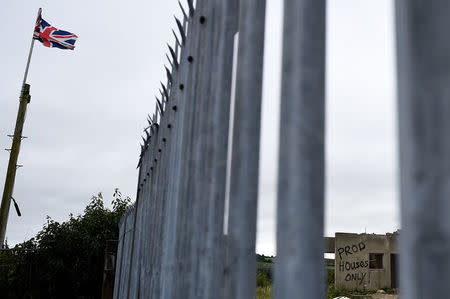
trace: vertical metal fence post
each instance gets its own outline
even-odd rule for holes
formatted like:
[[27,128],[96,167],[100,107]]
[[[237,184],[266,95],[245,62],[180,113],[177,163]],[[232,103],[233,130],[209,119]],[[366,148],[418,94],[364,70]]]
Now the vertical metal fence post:
[[247,299],[255,297],[256,287],[256,263],[255,250],[259,163],[260,126],[264,43],[265,17],[266,0],[240,0],[239,15],[239,39],[235,105],[232,152],[232,159],[230,189],[229,225],[230,255],[230,271],[231,293],[235,299]]
[[213,75],[214,49],[214,30],[217,25],[216,6],[215,1],[203,1],[198,5],[197,14],[199,25],[199,31],[201,42],[199,56],[197,60],[199,71],[198,70],[195,89],[197,90],[197,101],[193,117],[194,125],[192,134],[193,142],[192,161],[193,161],[191,178],[193,187],[192,199],[193,209],[192,219],[193,227],[193,233],[191,243],[191,255],[193,266],[193,275],[191,275],[192,287],[189,298],[207,298],[205,280],[209,274],[208,267],[209,258],[208,254],[210,250],[207,239],[209,230],[207,221],[208,219],[210,199],[208,189],[211,176],[209,167],[212,157],[210,134],[211,130],[211,96],[212,92],[211,79]]
[[151,200],[150,195],[153,188],[154,175],[153,170],[153,154],[155,146],[154,145],[158,137],[155,133],[155,125],[152,124],[150,129],[152,133],[152,135],[143,159],[143,165],[147,170],[148,176],[147,174],[148,184],[142,185],[142,195],[141,199],[143,203],[142,208],[142,218],[143,218],[141,230],[142,239],[141,242],[141,251],[142,253],[140,258],[141,264],[140,282],[139,291],[141,298],[148,298],[150,291],[150,265],[151,263],[150,258],[151,256],[150,249],[152,241],[151,237],[152,225],[151,220],[152,222],[151,214],[154,209],[154,204]]
[[116,261],[116,266],[115,277],[114,288],[113,297],[114,299],[118,299],[119,297],[119,292],[121,283],[122,267],[123,259],[124,241],[124,237],[125,227],[124,223],[125,221],[124,217],[122,217],[119,223],[119,234],[118,245]]
[[[170,147],[164,153],[168,156],[167,169],[168,167],[167,181],[166,183],[168,187],[167,194],[167,198],[168,204],[166,226],[164,234],[164,244],[163,257],[164,269],[162,285],[162,291],[161,298],[173,298],[174,291],[175,253],[176,239],[177,237],[175,229],[178,221],[177,215],[178,197],[175,196],[175,186],[179,160],[180,142],[179,133],[182,127],[180,114],[177,112],[180,101],[180,86],[184,78],[184,74],[186,70],[185,62],[183,60],[185,57],[184,44],[180,48],[176,47],[176,52],[181,51],[180,56],[182,61],[178,62],[178,57],[175,57],[177,67],[172,68],[173,83],[171,84],[170,95],[166,109],[166,115],[169,119],[167,126],[170,127],[170,134],[168,137],[170,141]],[[183,29],[185,31],[187,19],[185,19]]]
[[138,283],[138,298],[142,298],[143,294],[145,293],[146,277],[145,261],[148,255],[145,242],[148,232],[148,227],[146,224],[148,220],[146,216],[148,215],[147,212],[149,204],[149,190],[151,186],[151,181],[152,179],[150,171],[149,160],[151,159],[150,154],[150,148],[152,139],[150,136],[150,140],[147,140],[147,144],[145,147],[145,151],[143,155],[141,164],[142,174],[146,180],[143,185],[139,189],[139,209],[138,213],[140,220],[139,234],[137,236],[139,240],[138,244],[139,248],[138,252],[139,254],[136,258],[139,265],[139,272],[137,277]]
[[191,245],[193,234],[193,207],[195,199],[193,195],[193,174],[192,172],[194,163],[193,154],[193,139],[194,117],[197,106],[197,82],[199,69],[198,62],[201,51],[200,29],[199,16],[198,12],[205,1],[197,1],[196,5],[195,12],[190,14],[189,31],[188,42],[186,42],[186,49],[188,57],[188,68],[186,81],[181,83],[184,87],[182,93],[180,106],[182,121],[182,135],[181,140],[182,156],[180,162],[180,170],[178,186],[179,201],[178,212],[180,216],[180,220],[177,224],[177,239],[176,254],[177,268],[175,275],[176,284],[174,298],[187,298],[193,289],[193,266]]
[[120,288],[118,291],[118,297],[121,298],[127,297],[129,289],[129,279],[131,263],[131,242],[133,234],[134,226],[134,204],[127,209],[124,215],[124,223],[122,224],[124,227],[124,243],[122,256],[120,284]]
[[216,6],[219,11],[215,33],[217,37],[214,70],[212,76],[212,86],[214,86],[211,99],[211,114],[212,116],[210,125],[213,127],[210,144],[212,153],[210,164],[211,170],[211,179],[208,194],[210,202],[208,220],[208,232],[207,241],[209,244],[209,274],[205,281],[206,289],[206,298],[220,298],[224,280],[225,248],[223,232],[226,179],[227,156],[230,115],[231,83],[232,77],[234,35],[237,29],[239,5],[239,1],[235,0],[224,1],[214,0]]
[[408,299],[431,298],[448,298],[450,291],[450,260],[448,256],[450,249],[450,181],[449,177],[450,161],[450,37],[448,30],[450,26],[450,3],[445,1],[396,0],[398,100],[400,170],[402,226],[400,237],[400,280],[401,296]]
[[188,137],[190,131],[192,127],[191,117],[194,107],[193,98],[188,95],[193,92],[192,86],[195,80],[195,76],[198,44],[199,41],[197,32],[198,24],[195,23],[195,14],[190,10],[189,15],[188,29],[183,51],[182,60],[179,67],[183,67],[182,73],[179,84],[179,103],[176,109],[179,120],[179,125],[177,129],[179,137],[178,144],[178,150],[176,159],[177,163],[173,187],[174,189],[174,196],[177,201],[176,209],[177,221],[174,229],[176,237],[174,252],[175,256],[174,265],[174,275],[173,279],[174,283],[172,294],[172,298],[185,298],[189,288],[189,282],[187,276],[190,271],[190,264],[188,260],[190,253],[190,248],[186,244],[190,243],[189,207],[191,203],[186,194],[188,186],[186,182],[189,174],[188,166],[189,162],[189,151],[190,141]]
[[277,255],[275,269],[275,298],[323,298],[325,294],[323,253],[324,249],[323,233],[324,223],[324,145],[325,89],[325,12],[326,6],[324,0],[305,1],[297,0],[285,0],[284,15],[281,104],[277,219]]
[[[134,207],[134,222],[133,226],[134,228],[132,233],[131,244],[129,244],[131,253],[130,269],[129,282],[129,288],[127,297],[137,298],[139,293],[139,285],[140,265],[139,261],[140,253],[140,237],[142,226],[141,220],[142,216],[141,210],[142,200],[141,196],[142,194],[142,187],[139,186],[146,183],[145,170],[145,165],[141,165],[139,169],[138,180],[138,185],[135,204]],[[144,152],[147,144],[144,144]]]
[[[158,128],[158,134],[159,136],[157,144],[157,150],[154,156],[154,170],[156,176],[152,196],[156,206],[155,211],[155,219],[153,247],[152,266],[152,277],[150,286],[151,288],[151,298],[159,298],[160,292],[161,257],[161,237],[162,239],[161,230],[162,224],[164,221],[163,216],[165,205],[163,194],[164,185],[163,184],[164,164],[162,160],[160,149],[164,148],[167,142],[166,135],[166,129],[164,119],[161,114],[160,124]],[[166,139],[165,143],[161,139]]]
[[144,241],[146,252],[146,258],[144,266],[145,272],[145,282],[143,298],[151,298],[153,289],[152,290],[154,276],[155,264],[154,262],[156,246],[156,234],[155,232],[157,220],[157,203],[154,196],[155,192],[157,192],[157,173],[156,164],[154,161],[158,147],[158,142],[159,132],[158,125],[152,125],[153,130],[152,139],[149,150],[149,154],[151,158],[149,162],[150,167],[151,185],[147,194],[149,208],[146,212],[146,217],[147,221],[146,226],[147,233]]

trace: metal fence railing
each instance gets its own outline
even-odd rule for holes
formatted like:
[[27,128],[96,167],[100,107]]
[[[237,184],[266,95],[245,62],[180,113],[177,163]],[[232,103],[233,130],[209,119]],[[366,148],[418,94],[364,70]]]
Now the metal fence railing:
[[[162,84],[157,103],[157,111],[149,120],[140,158],[137,200],[121,219],[114,293],[114,298],[222,298],[243,299],[254,298],[256,269],[255,248],[262,73],[264,48],[265,0],[189,1],[182,20],[176,20],[178,31],[175,46],[169,48],[171,69],[167,69],[167,84]],[[450,248],[449,188],[450,150],[450,36],[447,31],[450,24],[450,5],[445,1],[396,0],[397,57],[402,229],[400,248],[400,269],[401,295],[408,299],[431,298],[447,298],[450,293],[450,260],[447,256]],[[284,16],[277,217],[277,255],[274,272],[274,298],[325,298],[323,255],[324,192],[325,56],[326,0],[284,0]],[[234,39],[237,32],[239,41],[236,54]],[[229,196],[228,214],[224,212],[228,192]],[[228,230],[224,234],[224,220],[228,221]],[[233,64],[237,69],[233,84]],[[227,163],[231,164],[227,183]]]

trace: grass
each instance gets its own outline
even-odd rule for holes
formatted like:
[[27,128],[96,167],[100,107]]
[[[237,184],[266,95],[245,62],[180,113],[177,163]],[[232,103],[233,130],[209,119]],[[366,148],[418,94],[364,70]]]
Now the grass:
[[376,292],[374,291],[353,291],[341,290],[337,290],[334,288],[334,284],[330,284],[328,288],[327,294],[327,298],[330,299],[341,296],[345,296],[351,298],[353,298],[353,295],[366,295],[373,294]]
[[[334,289],[334,285],[332,284],[331,284],[328,289],[327,296],[328,299],[331,299],[340,296],[346,296],[350,298],[354,297],[351,295],[364,295],[376,293],[372,291],[361,292],[363,291],[338,291]],[[257,287],[256,295],[256,299],[270,299],[272,294],[272,287],[270,284],[269,286],[261,287]],[[384,289],[388,293],[395,293],[393,290],[389,289]]]
[[271,297],[272,292],[272,288],[271,286],[268,286],[264,287],[258,287],[257,290],[256,295],[256,299],[270,299]]

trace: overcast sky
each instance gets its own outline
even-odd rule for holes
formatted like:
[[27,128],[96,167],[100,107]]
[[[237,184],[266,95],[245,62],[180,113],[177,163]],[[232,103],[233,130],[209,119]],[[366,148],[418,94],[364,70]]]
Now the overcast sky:
[[[0,148],[10,148],[11,140],[5,135],[13,133],[21,84],[37,10],[42,6],[44,19],[57,28],[75,33],[79,36],[74,52],[47,48],[36,42],[28,79],[32,95],[23,134],[30,137],[22,142],[19,164],[25,165],[17,173],[14,195],[24,215],[19,218],[11,209],[7,232],[8,243],[14,244],[31,238],[41,229],[48,215],[58,221],[66,221],[69,213],[80,214],[93,195],[102,191],[108,204],[115,187],[135,200],[140,135],[145,124],[146,114],[154,110],[154,95],[158,92],[159,81],[165,78],[164,70],[166,42],[173,43],[171,28],[175,27],[173,15],[180,15],[177,1],[119,1],[113,0],[81,1],[45,1],[5,0],[0,11],[1,27],[0,65],[2,69],[0,84]],[[397,188],[396,126],[393,7],[392,0],[329,0],[327,11],[327,133],[326,212],[325,235],[332,236],[337,231],[379,233],[391,232],[399,228]],[[258,219],[257,252],[275,254],[275,208],[282,21],[282,0],[267,0],[266,40],[264,77],[261,158],[260,197]],[[0,183],[3,189],[9,155],[5,150],[0,156]]]

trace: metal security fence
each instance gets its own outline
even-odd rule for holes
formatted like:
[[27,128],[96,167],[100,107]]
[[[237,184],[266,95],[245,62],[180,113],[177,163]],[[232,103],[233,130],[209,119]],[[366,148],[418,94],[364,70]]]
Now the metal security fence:
[[[254,298],[256,265],[255,250],[262,73],[264,48],[265,0],[196,0],[188,0],[183,20],[176,20],[176,44],[168,49],[171,68],[167,68],[167,83],[161,85],[155,115],[149,117],[140,159],[137,199],[121,219],[114,293],[114,298]],[[447,256],[450,251],[449,191],[450,147],[450,36],[448,32],[450,6],[446,1],[396,0],[398,96],[402,223],[400,276],[402,297],[410,299],[429,298],[446,298],[450,292],[450,260]],[[278,183],[277,250],[274,277],[274,298],[325,298],[323,259],[324,188],[325,56],[326,0],[284,0],[284,9],[280,143]],[[236,32],[239,32],[237,53],[234,53]],[[229,229],[224,234],[224,221]],[[233,64],[236,68],[233,83]],[[223,212],[228,202],[228,213]]]

